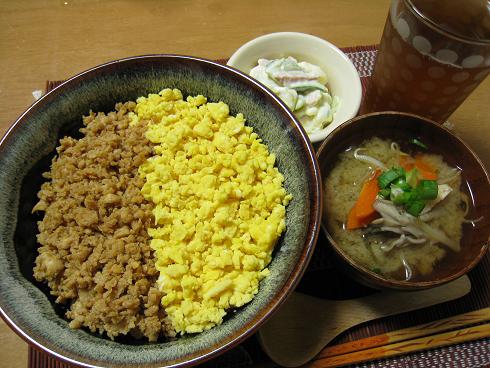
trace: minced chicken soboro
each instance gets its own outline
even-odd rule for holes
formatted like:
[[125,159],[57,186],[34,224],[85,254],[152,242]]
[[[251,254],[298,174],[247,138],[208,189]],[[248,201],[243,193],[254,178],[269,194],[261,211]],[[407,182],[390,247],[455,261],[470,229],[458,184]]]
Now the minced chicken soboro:
[[133,102],[116,105],[116,112],[91,114],[82,119],[86,127],[80,130],[85,136],[79,140],[68,137],[61,139],[57,157],[53,161],[50,172],[44,174],[49,181],[43,184],[38,196],[40,200],[32,211],[45,211],[44,219],[39,222],[38,241],[41,245],[34,270],[34,276],[39,281],[47,281],[57,303],[66,303],[69,307],[66,315],[72,328],[86,327],[93,332],[106,333],[111,338],[129,333],[136,337],[146,336],[150,341],[155,341],[160,335],[173,336],[174,332],[160,303],[162,294],[155,285],[158,276],[148,234],[146,230],[153,223],[152,204],[144,200],[140,191],[145,181],[138,174],[138,167],[144,163],[151,154],[151,143],[144,137],[146,123],[130,126],[130,113],[137,105]]
[[[406,279],[404,259],[414,273],[412,278],[423,278],[433,272],[434,268],[451,250],[441,244],[432,244],[428,242],[421,244],[412,244],[400,248],[396,247],[387,252],[380,249],[384,239],[368,233],[365,228],[346,230],[346,222],[349,212],[356,202],[363,184],[373,170],[373,166],[358,160],[354,156],[354,150],[359,147],[353,147],[339,155],[339,159],[325,181],[325,204],[327,213],[328,229],[338,244],[352,260],[372,271],[398,279]],[[450,177],[454,178],[450,184],[452,191],[442,202],[437,205],[437,216],[428,222],[429,226],[442,230],[450,239],[457,239],[458,244],[462,236],[462,225],[465,213],[462,195],[460,191],[461,181],[460,175],[454,175],[454,169],[447,165],[441,156],[423,153],[423,160],[437,169],[439,178]],[[375,158],[384,163],[387,168],[398,166],[398,157],[391,148],[391,141],[383,140],[379,138],[372,138],[358,146],[364,148],[361,155],[367,155]]]

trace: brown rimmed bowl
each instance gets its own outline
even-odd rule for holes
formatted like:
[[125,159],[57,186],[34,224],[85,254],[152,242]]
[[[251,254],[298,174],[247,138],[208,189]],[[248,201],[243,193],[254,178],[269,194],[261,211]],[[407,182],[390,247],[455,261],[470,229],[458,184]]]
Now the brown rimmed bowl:
[[450,166],[460,168],[462,172],[462,191],[469,195],[470,203],[470,210],[466,218],[473,219],[483,218],[473,224],[463,223],[463,236],[461,242],[461,251],[452,255],[447,255],[435,268],[434,273],[422,280],[404,281],[387,278],[354,261],[342,248],[329,230],[326,210],[329,205],[326,194],[324,197],[322,227],[331,246],[332,254],[338,266],[354,279],[368,286],[380,289],[389,289],[410,290],[430,288],[458,278],[472,269],[487,252],[490,236],[490,184],[489,177],[482,163],[468,145],[450,131],[441,125],[417,115],[395,112],[379,112],[356,117],[336,128],[321,145],[317,154],[322,176],[325,180],[338,160],[338,155],[350,147],[357,146],[365,140],[374,137],[393,140],[399,143],[408,142],[413,138],[418,138],[430,148],[427,152],[441,155]]
[[[236,345],[252,334],[285,300],[299,280],[312,254],[320,226],[322,194],[319,169],[314,152],[303,129],[283,103],[270,92],[246,75],[232,68],[199,58],[173,55],[149,55],[114,61],[83,72],[65,82],[38,100],[18,118],[3,138],[0,145],[0,217],[0,313],[11,328],[29,343],[67,362],[86,367],[135,367],[190,366],[214,357]],[[82,329],[70,329],[62,307],[54,304],[47,288],[33,279],[32,272],[38,246],[36,239],[38,218],[31,213],[38,191],[43,180],[41,174],[48,169],[59,139],[66,135],[77,135],[82,123],[81,117],[91,111],[112,111],[116,102],[134,100],[140,96],[158,92],[164,88],[179,88],[185,96],[202,94],[215,102],[222,100],[228,104],[232,114],[243,113],[248,122],[276,155],[278,168],[284,174],[286,190],[294,196],[287,209],[286,220],[287,229],[276,246],[270,268],[271,275],[262,281],[257,295],[249,304],[230,313],[223,324],[200,334],[188,335],[169,342],[144,343],[127,339],[112,341]]]

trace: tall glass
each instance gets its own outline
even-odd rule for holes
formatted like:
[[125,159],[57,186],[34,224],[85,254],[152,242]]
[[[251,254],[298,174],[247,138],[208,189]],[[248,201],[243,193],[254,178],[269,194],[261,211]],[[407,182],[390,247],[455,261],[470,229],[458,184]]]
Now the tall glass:
[[490,1],[483,0],[393,0],[389,12],[376,60],[372,82],[368,90],[362,112],[393,110],[410,112],[431,118],[439,122],[444,122],[490,72]]

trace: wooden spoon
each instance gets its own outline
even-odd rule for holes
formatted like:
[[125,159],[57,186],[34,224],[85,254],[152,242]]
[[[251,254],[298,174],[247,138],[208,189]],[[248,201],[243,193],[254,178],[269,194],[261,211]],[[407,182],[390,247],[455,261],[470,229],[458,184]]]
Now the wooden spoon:
[[315,356],[332,340],[342,332],[358,324],[371,320],[387,316],[415,310],[455,299],[463,296],[471,290],[471,283],[466,275],[458,279],[444,285],[426,290],[409,292],[391,291],[378,292],[368,296],[356,299],[335,301],[322,299],[295,292],[288,299],[282,307],[265,324],[259,331],[258,335],[263,349],[275,363],[287,367],[295,367],[305,364]]

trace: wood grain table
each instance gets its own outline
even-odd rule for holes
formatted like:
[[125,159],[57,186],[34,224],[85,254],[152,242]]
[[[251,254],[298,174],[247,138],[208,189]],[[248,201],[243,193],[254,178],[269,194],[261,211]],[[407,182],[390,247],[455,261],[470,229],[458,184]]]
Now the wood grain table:
[[[318,0],[314,1],[272,0],[265,1],[211,0],[169,1],[133,0],[22,0],[16,1],[0,0],[0,135],[4,134],[13,121],[33,102],[32,91],[44,89],[46,80],[64,79],[93,66],[122,57],[154,53],[172,53],[192,55],[213,59],[228,57],[243,43],[262,34],[280,31],[293,31],[309,33],[328,40],[339,47],[379,43],[390,0]],[[488,169],[490,165],[490,78],[486,79],[450,118],[457,132],[478,154]],[[27,364],[27,344],[13,333],[4,323],[0,321],[0,366],[25,368]]]

